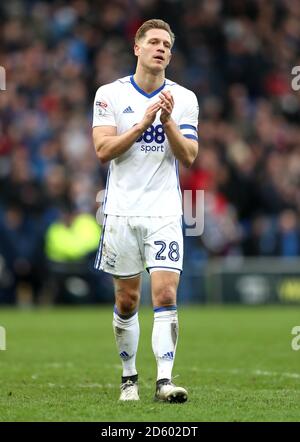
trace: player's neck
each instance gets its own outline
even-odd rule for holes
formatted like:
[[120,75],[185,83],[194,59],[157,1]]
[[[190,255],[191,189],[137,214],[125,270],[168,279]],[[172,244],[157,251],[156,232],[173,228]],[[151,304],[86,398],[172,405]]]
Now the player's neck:
[[165,76],[164,71],[158,74],[154,74],[149,72],[141,71],[138,67],[133,77],[135,82],[142,90],[148,94],[150,94],[161,87],[163,84],[165,80]]

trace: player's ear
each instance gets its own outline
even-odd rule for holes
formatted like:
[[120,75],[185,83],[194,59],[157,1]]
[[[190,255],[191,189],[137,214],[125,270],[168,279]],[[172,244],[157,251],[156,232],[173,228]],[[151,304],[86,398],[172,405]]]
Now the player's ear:
[[169,58],[167,65],[169,65],[170,62],[172,57],[172,53],[170,53]]
[[139,56],[140,54],[140,47],[136,42],[134,45],[134,52],[135,56]]

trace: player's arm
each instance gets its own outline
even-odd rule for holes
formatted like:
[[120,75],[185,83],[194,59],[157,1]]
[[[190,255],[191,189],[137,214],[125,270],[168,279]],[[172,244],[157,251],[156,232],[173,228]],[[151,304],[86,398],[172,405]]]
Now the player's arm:
[[101,162],[104,163],[118,157],[122,154],[126,152],[153,122],[155,120],[156,114],[160,107],[159,103],[157,102],[148,107],[142,120],[124,133],[117,135],[117,128],[114,126],[95,126],[93,129],[93,140],[96,153]]
[[161,103],[161,121],[162,123],[171,148],[175,157],[186,167],[190,167],[193,163],[198,153],[198,143],[197,139],[188,138],[184,136],[178,128],[171,116],[174,104],[174,100],[172,96],[169,92],[164,92],[160,95]]
[[93,138],[96,154],[102,163],[109,161],[119,156],[128,150],[134,143],[143,132],[144,131],[140,123],[134,126],[129,130],[120,135],[117,135],[117,128],[113,126],[99,126],[93,128]]
[[189,167],[192,165],[198,153],[198,141],[191,139],[186,138],[180,131],[174,121],[170,118],[165,124],[163,124],[165,132],[174,155],[184,166]]

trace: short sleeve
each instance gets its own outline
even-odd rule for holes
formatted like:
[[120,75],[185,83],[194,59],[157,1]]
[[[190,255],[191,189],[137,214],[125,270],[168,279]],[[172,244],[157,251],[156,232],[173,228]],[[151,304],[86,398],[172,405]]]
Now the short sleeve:
[[105,86],[101,86],[97,91],[95,97],[93,111],[93,127],[100,126],[117,126],[115,118],[114,113],[112,102],[110,97],[109,92]]
[[199,107],[198,103],[195,93],[191,92],[187,101],[186,100],[187,105],[181,117],[180,121],[179,128],[184,137],[198,141],[198,129]]

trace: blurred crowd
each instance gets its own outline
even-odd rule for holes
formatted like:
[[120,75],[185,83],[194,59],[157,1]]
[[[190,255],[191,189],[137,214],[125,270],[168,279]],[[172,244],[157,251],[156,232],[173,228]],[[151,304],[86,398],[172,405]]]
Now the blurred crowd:
[[[150,18],[161,18],[169,22],[176,36],[172,62],[167,71],[167,77],[194,91],[200,103],[199,155],[192,169],[181,169],[181,184],[183,189],[205,189],[205,229],[201,238],[187,238],[186,259],[205,260],[212,256],[300,256],[299,214],[300,210],[300,93],[292,89],[292,68],[300,65],[300,2],[296,0],[109,0],[73,0],[69,1],[11,0],[0,4],[0,65],[6,69],[6,91],[0,91],[0,276],[2,268],[2,290],[10,284],[15,288],[25,281],[37,297],[49,272],[49,263],[89,263],[89,277],[101,285],[103,278],[93,273],[91,264],[99,239],[100,230],[95,221],[97,192],[105,187],[107,167],[96,160],[91,137],[92,102],[98,86],[134,72],[136,61],[132,51],[134,34],[142,22]],[[86,239],[84,228],[78,229],[83,214],[93,233]],[[58,250],[53,247],[53,225],[59,231]],[[65,241],[73,252],[65,255],[59,248]],[[88,247],[77,246],[88,242]],[[85,288],[75,285],[79,291]]]

